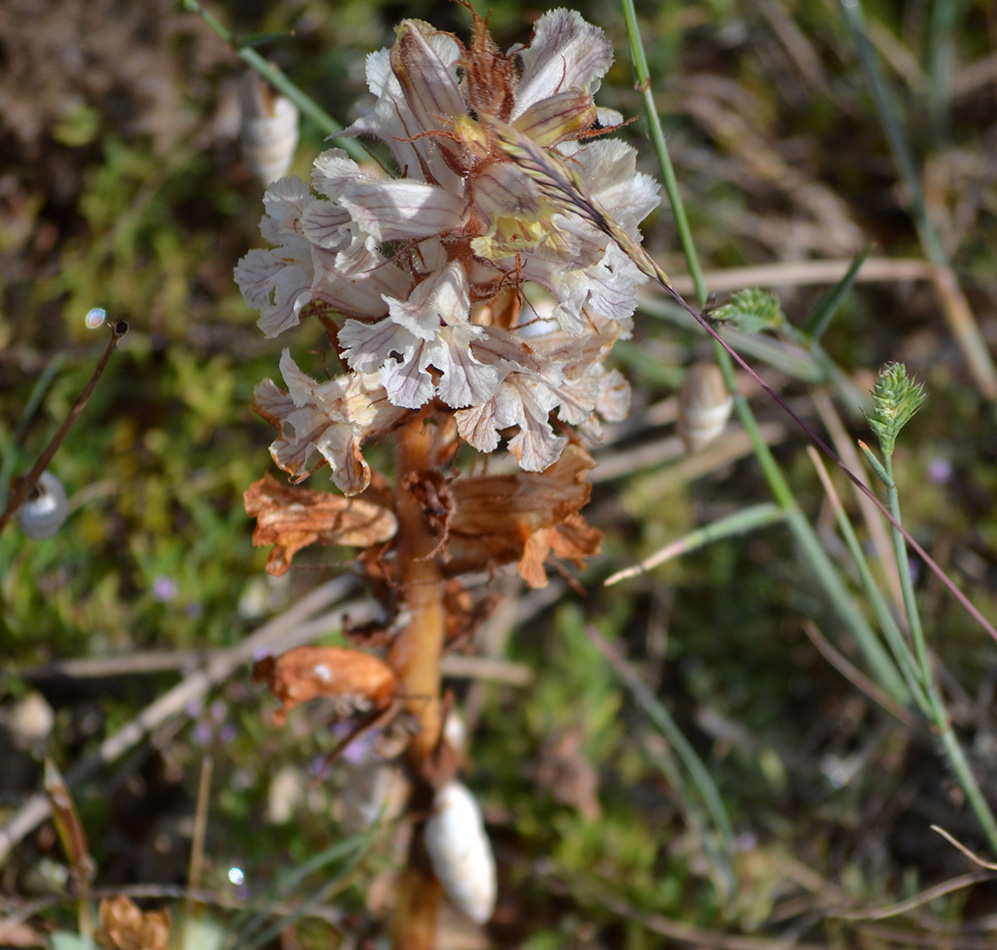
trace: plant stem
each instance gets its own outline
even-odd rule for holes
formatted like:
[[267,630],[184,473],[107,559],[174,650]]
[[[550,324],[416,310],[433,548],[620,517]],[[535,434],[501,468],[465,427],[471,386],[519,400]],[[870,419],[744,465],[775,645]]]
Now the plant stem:
[[[398,581],[410,621],[394,640],[387,657],[397,676],[403,707],[417,723],[407,751],[416,782],[411,806],[417,811],[431,808],[432,788],[427,776],[441,734],[440,667],[445,628],[444,584],[436,551],[439,539],[432,533],[418,488],[430,485],[437,471],[438,449],[452,438],[452,425],[432,425],[421,415],[401,429],[397,442],[396,493]],[[443,890],[427,865],[420,833],[416,833],[399,884],[392,926],[393,945],[400,950],[431,950],[435,945],[436,917]]]
[[[868,38],[860,0],[838,0],[843,16],[856,44],[862,68],[909,202],[911,214],[922,246],[928,258],[937,268],[935,280],[951,330],[982,393],[992,403],[997,402],[997,372],[987,344],[956,280],[949,256],[927,211],[920,175],[903,123],[900,109],[890,90]],[[941,0],[932,7],[941,17],[958,16],[957,0]],[[997,416],[997,407],[991,405],[991,412]],[[947,15],[944,7],[953,8]],[[945,41],[936,36],[937,43]]]
[[[196,0],[181,0],[182,8],[196,14],[235,51],[237,55],[277,90],[293,102],[303,114],[307,115],[326,136],[335,136],[344,127],[286,76],[278,67],[271,63],[250,46],[240,43],[239,38]],[[355,161],[362,162],[371,159],[370,154],[356,140],[336,138],[335,145],[345,150]]]
[[664,183],[680,240],[694,286],[699,306],[703,308],[707,304],[708,294],[703,275],[668,150],[651,88],[651,79],[641,39],[633,0],[621,0],[633,64],[638,80],[636,87],[642,97],[653,143],[658,157]]
[[409,624],[395,637],[387,659],[398,677],[400,694],[406,711],[414,717],[418,727],[409,748],[413,765],[418,773],[438,743],[441,726],[440,701],[440,662],[445,627],[444,584],[435,552],[438,540],[431,532],[423,506],[413,489],[435,471],[436,443],[440,430],[419,417],[400,430],[398,441],[396,476],[396,511],[398,519],[397,559],[400,589],[410,616]]
[[[914,593],[906,544],[901,534],[893,527],[892,535],[903,599],[915,655],[922,680],[926,684],[932,682],[933,677],[921,620]],[[890,511],[897,520],[901,520],[899,497],[892,467],[892,457],[886,454],[883,467],[886,477],[887,503]]]
[[840,532],[845,541],[885,636],[914,700],[925,715],[929,715],[928,699],[921,687],[921,678],[917,660],[914,656],[875,581],[858,538],[818,452],[812,447],[808,447],[808,452],[831,503]]
[[[992,848],[997,852],[997,821],[983,794],[953,730],[949,714],[939,690],[931,663],[911,577],[909,559],[904,538],[895,526],[891,528],[904,603],[919,676],[927,701],[926,714],[933,720],[945,753]],[[896,520],[901,523],[901,515],[898,492],[893,470],[891,455],[884,455],[883,465],[889,510]]]
[[398,950],[432,950],[436,945],[436,921],[443,894],[442,886],[428,869],[424,869],[410,859],[397,884],[396,904],[391,927],[392,945]]
[[127,321],[119,320],[110,325],[111,336],[91,376],[65,418],[28,473],[16,481],[8,497],[7,505],[0,513],[0,531],[6,525],[29,496],[71,427],[83,411],[88,400],[105,369],[118,344],[128,331]]
[[[749,438],[768,485],[778,505],[786,511],[786,520],[795,538],[836,610],[852,631],[881,685],[897,700],[906,704],[910,699],[909,693],[895,665],[861,612],[820,543],[812,526],[802,512],[778,464],[761,435],[756,419],[747,400],[738,392],[732,359],[719,342],[714,340],[714,351],[728,390],[733,395],[735,408]],[[685,214],[683,201],[676,181],[650,89],[651,80],[640,41],[633,0],[622,0],[635,70],[638,78],[638,88],[643,94],[665,185],[700,306],[704,305],[708,295]]]

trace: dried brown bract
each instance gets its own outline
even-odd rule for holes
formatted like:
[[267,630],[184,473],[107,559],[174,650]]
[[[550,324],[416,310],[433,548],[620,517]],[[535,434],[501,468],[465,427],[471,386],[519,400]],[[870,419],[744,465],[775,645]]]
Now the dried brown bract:
[[335,700],[338,714],[345,716],[377,709],[386,709],[397,696],[397,682],[395,674],[384,661],[368,653],[345,648],[304,646],[290,650],[277,657],[267,657],[257,662],[254,668],[254,680],[263,681],[283,705],[273,713],[276,725],[284,724],[288,711],[299,704],[315,698],[331,698]]
[[289,569],[294,553],[312,543],[367,547],[389,540],[397,532],[397,521],[391,511],[373,502],[282,484],[271,476],[267,475],[251,485],[243,495],[247,514],[258,519],[252,542],[256,545],[275,545],[267,561],[267,571],[274,576],[281,576]]
[[170,933],[171,921],[169,912],[165,909],[144,912],[125,894],[111,899],[101,899],[99,910],[101,926],[94,935],[97,944],[107,950],[164,950]]
[[584,480],[584,473],[595,465],[585,449],[570,444],[557,462],[542,473],[520,472],[508,475],[459,478],[451,487],[455,507],[449,525],[447,573],[454,576],[467,572],[489,570],[504,564],[518,562],[520,572],[531,587],[543,587],[547,580],[542,565],[548,552],[575,560],[593,555],[600,550],[601,533],[587,526],[577,513],[588,501],[592,487]]

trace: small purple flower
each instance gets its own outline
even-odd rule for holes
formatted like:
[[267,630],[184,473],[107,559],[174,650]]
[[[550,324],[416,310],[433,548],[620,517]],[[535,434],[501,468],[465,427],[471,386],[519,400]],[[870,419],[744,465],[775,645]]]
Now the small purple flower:
[[929,481],[936,484],[946,484],[951,480],[954,471],[952,463],[948,458],[942,457],[937,457],[928,462],[926,473]]
[[153,579],[152,590],[152,595],[153,599],[161,603],[167,603],[171,601],[176,597],[179,588],[177,582],[171,577],[164,575],[158,575]]
[[202,719],[197,722],[193,730],[192,737],[192,741],[199,746],[208,746],[213,742],[214,736],[214,728],[210,722]]

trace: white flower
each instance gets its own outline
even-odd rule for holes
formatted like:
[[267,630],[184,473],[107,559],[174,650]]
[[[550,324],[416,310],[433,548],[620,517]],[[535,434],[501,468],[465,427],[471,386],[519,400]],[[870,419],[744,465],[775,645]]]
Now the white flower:
[[[369,56],[366,76],[376,104],[344,134],[376,136],[388,144],[401,173],[394,181],[362,168],[339,149],[326,152],[313,163],[312,191],[298,179],[284,179],[268,189],[262,232],[273,248],[249,252],[235,273],[246,300],[260,312],[260,327],[271,337],[296,324],[314,302],[345,317],[337,334],[325,324],[348,368],[366,381],[357,389],[347,381],[316,384],[293,418],[280,408],[277,388],[266,389],[259,409],[283,424],[279,461],[300,474],[308,471],[299,456],[306,441],[329,461],[336,481],[354,487],[368,477],[348,455],[359,444],[346,437],[340,405],[376,384],[381,399],[398,411],[416,411],[431,403],[454,410],[460,436],[482,451],[493,451],[504,438],[524,469],[537,472],[555,462],[568,439],[555,431],[551,420],[597,435],[596,413],[613,419],[625,414],[628,388],[600,365],[615,338],[628,335],[642,273],[582,206],[547,189],[536,164],[518,158],[509,137],[576,177],[603,214],[614,219],[628,239],[639,240],[638,224],[658,203],[657,184],[636,170],[635,150],[617,140],[584,141],[602,125],[622,121],[617,114],[598,110],[592,98],[613,58],[608,38],[574,12],[555,10],[538,19],[530,45],[499,53],[477,15],[469,46],[421,21],[404,20],[392,48]],[[519,336],[519,306],[513,303],[531,281],[554,296],[548,322]],[[349,422],[371,437],[352,409]],[[319,396],[337,383],[332,402]]]
[[370,470],[360,451],[362,442],[387,432],[405,417],[405,412],[389,403],[375,376],[350,374],[321,383],[303,373],[285,348],[279,364],[288,389],[286,393],[267,378],[253,391],[256,411],[279,428],[279,437],[271,446],[271,454],[278,466],[291,475],[303,477],[310,473],[309,458],[317,451],[331,468],[334,482],[347,495],[357,494],[366,488],[370,480]]
[[[376,324],[364,324],[351,319],[338,334],[343,356],[355,371],[372,372],[380,368],[381,379],[390,401],[396,405],[414,409],[422,406],[436,395],[453,408],[482,403],[492,395],[499,380],[496,368],[484,365],[472,352],[472,342],[484,335],[483,328],[468,324],[469,302],[466,276],[460,264],[452,263],[420,283],[406,301],[386,297],[390,316]],[[434,367],[440,382],[435,381],[429,367]]]
[[[357,316],[379,316],[387,310],[382,296],[387,293],[408,294],[412,281],[403,271],[379,254],[372,254],[360,273],[338,269],[332,241],[326,248],[308,239],[305,229],[308,214],[317,201],[300,179],[293,177],[279,180],[267,190],[264,200],[267,213],[261,223],[261,232],[275,247],[269,250],[254,249],[241,259],[235,270],[235,278],[247,302],[261,313],[258,324],[267,337],[272,337],[299,323],[302,311],[312,301],[322,302],[338,310]],[[348,227],[349,218],[344,218],[340,228]]]

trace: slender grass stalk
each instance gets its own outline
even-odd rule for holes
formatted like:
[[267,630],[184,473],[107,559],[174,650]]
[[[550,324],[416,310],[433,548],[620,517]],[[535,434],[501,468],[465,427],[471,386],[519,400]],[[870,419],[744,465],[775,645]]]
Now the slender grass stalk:
[[[762,362],[793,378],[809,384],[819,384],[832,381],[810,351],[760,334],[743,334],[729,329],[724,336],[738,351]],[[640,304],[641,312],[669,323],[684,330],[702,333],[702,328],[692,315],[669,300],[658,299],[644,294]]]
[[[943,300],[950,328],[978,385],[986,398],[993,404],[997,399],[997,373],[987,345],[954,278],[950,259],[927,212],[919,171],[905,131],[900,109],[891,93],[867,34],[861,0],[838,0],[843,16],[856,44],[861,65],[898,170],[906,191],[914,224],[927,257],[945,276],[939,275],[938,286],[956,290]],[[958,0],[937,0],[932,9],[944,20],[958,11],[945,12],[944,7],[959,8]]]
[[[275,903],[284,898],[293,898],[296,905],[292,913],[275,921],[269,909],[259,910],[248,908],[238,921],[238,927],[233,926],[229,945],[248,950],[270,943],[282,930],[308,916],[313,909],[326,904],[331,896],[349,886],[349,875],[365,854],[374,837],[374,832],[370,831],[337,842],[329,848],[305,861],[279,882],[268,896]],[[320,874],[324,882],[317,892],[302,899],[308,876]]]
[[118,344],[128,332],[127,321],[119,320],[110,325],[111,335],[94,371],[67,415],[41,453],[29,472],[18,480],[9,495],[6,505],[0,513],[0,531],[13,518],[21,505],[25,502],[66,436],[70,428],[83,411],[92,392],[108,364]]
[[[839,613],[851,628],[881,684],[895,697],[909,702],[911,693],[896,665],[887,655],[877,637],[865,620],[816,536],[812,526],[803,514],[768,447],[760,437],[756,420],[746,400],[737,392],[731,355],[718,338],[714,337],[715,353],[729,390],[735,394],[735,407],[755,448],[760,465],[778,504],[786,508],[786,519],[797,540]],[[920,687],[919,694],[926,702],[928,714],[936,726],[943,749],[992,847],[997,848],[997,823],[979,787],[956,737],[932,672],[912,588],[905,542],[909,535],[902,527],[897,494],[890,463],[891,444],[884,446],[885,465],[881,465],[866,451],[889,492],[887,513],[891,522],[905,603],[910,623],[916,662],[915,670],[901,668],[903,673],[911,675],[916,671]],[[640,45],[632,0],[623,0],[632,47]],[[650,81],[643,54],[634,57],[641,89],[650,90]],[[928,251],[944,254],[928,221],[921,200],[920,212],[927,229],[921,239],[934,238],[934,244],[928,243]],[[706,298],[698,262],[694,256],[689,263],[700,301]],[[669,176],[665,174],[666,189],[673,207],[681,206],[682,200],[677,187],[669,187]],[[657,136],[655,145],[664,156],[662,167],[671,167],[664,136]],[[913,163],[909,151],[901,149],[906,169],[913,174]],[[857,0],[842,4],[846,11],[859,9]],[[891,127],[901,145],[906,145],[896,123]],[[680,231],[686,253],[692,238]],[[915,174],[916,195],[921,196]]]
[[[693,748],[667,710],[614,646],[601,636],[590,623],[585,628],[587,636],[602,654],[630,692],[635,701],[670,744],[684,767],[719,836],[720,853],[714,851],[715,876],[721,893],[732,893],[734,889],[734,876],[729,864],[729,856],[733,853],[734,841],[733,829],[722,798],[712,778]],[[657,762],[669,779],[675,786],[687,815],[693,815],[693,824],[701,824],[695,817],[699,810],[689,794],[687,783],[668,755]],[[704,844],[709,845],[708,836],[703,834]]]
[[[758,424],[747,400],[738,392],[732,358],[718,341],[714,339],[714,352],[729,391],[734,395],[734,407],[750,439],[763,474],[778,505],[786,511],[787,524],[826,592],[830,601],[855,637],[878,681],[894,697],[905,704],[910,698],[902,677],[839,576],[833,564],[821,545],[812,526],[800,509],[789,485],[759,430]],[[674,174],[650,89],[651,81],[642,47],[632,0],[622,0],[628,34],[640,91],[643,95],[668,197],[675,217],[680,239],[701,307],[708,298],[693,240],[688,227],[682,199]]]
[[654,147],[658,157],[663,179],[675,220],[676,227],[694,286],[699,307],[705,307],[708,300],[708,293],[679,189],[651,88],[651,79],[641,39],[633,0],[621,0],[631,55],[638,81],[636,88],[642,97]]
[[807,451],[831,503],[839,530],[847,546],[869,600],[914,700],[923,713],[928,714],[928,699],[922,687],[918,663],[876,583],[860,542],[818,453],[813,447],[808,447]]
[[934,141],[939,144],[949,132],[949,109],[954,61],[954,37],[959,21],[966,9],[966,4],[961,0],[933,0],[930,7],[928,36],[928,107],[930,130]]
[[5,506],[8,498],[10,482],[19,454],[16,449],[26,435],[35,413],[55,377],[65,362],[65,354],[60,353],[55,355],[48,363],[34,385],[16,426],[9,447],[4,450],[0,462],[0,509]]
[[[230,30],[197,0],[181,0],[181,8],[197,15],[229,45],[245,63],[252,68],[278,91],[289,99],[327,136],[334,136],[344,128],[312,98],[308,96],[276,66],[268,61],[249,45],[241,42],[239,37]],[[369,161],[372,156],[360,143],[353,139],[336,138],[333,144],[343,149],[357,162]]]
[[896,563],[910,635],[911,646],[901,641],[898,648],[905,672],[917,679],[917,696],[925,714],[935,726],[944,751],[992,847],[997,851],[997,821],[983,795],[954,731],[934,673],[914,592],[900,509],[899,495],[892,464],[896,441],[903,428],[917,411],[925,396],[922,386],[908,376],[904,364],[890,363],[882,369],[872,392],[872,409],[867,418],[878,439],[882,456],[881,462],[864,443],[858,443],[886,489]]
[[[908,554],[902,534],[893,526],[892,531],[905,607],[922,686],[926,694],[927,712],[937,729],[943,749],[992,848],[997,852],[997,820],[985,798],[952,727],[951,719],[940,692],[930,659],[919,611],[914,593]],[[888,505],[895,519],[900,523],[901,517],[898,489],[893,474],[892,455],[884,455],[884,466],[888,479],[887,489]]]
[[786,516],[785,510],[771,503],[761,503],[738,511],[694,530],[634,566],[615,573],[604,581],[604,586],[612,586],[620,581],[643,573],[675,557],[682,555],[719,539],[745,533],[764,526],[784,520]]

